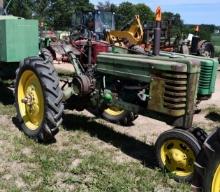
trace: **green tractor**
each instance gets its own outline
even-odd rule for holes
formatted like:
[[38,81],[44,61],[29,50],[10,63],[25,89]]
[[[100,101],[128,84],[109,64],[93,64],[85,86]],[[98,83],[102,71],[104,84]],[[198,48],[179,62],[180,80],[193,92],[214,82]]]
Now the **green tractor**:
[[[173,174],[175,179],[189,181],[191,180],[194,172],[194,163],[201,150],[202,143],[208,143],[212,150],[219,151],[215,144],[209,144],[205,134],[201,129],[192,129],[192,123],[195,105],[198,97],[198,93],[203,96],[209,96],[214,92],[213,88],[215,84],[217,60],[182,55],[177,57],[173,56],[161,55],[155,54],[151,56],[113,53],[109,53],[110,49],[104,53],[100,53],[100,46],[103,50],[103,45],[92,44],[90,37],[84,42],[88,49],[87,50],[89,54],[88,63],[84,63],[80,62],[80,50],[66,42],[55,46],[60,52],[49,52],[47,48],[44,53],[38,56],[38,21],[28,20],[10,16],[1,16],[0,23],[0,46],[1,74],[5,75],[4,70],[15,66],[19,67],[16,73],[15,98],[15,104],[20,127],[23,132],[31,138],[43,142],[48,142],[53,140],[59,129],[62,119],[64,105],[71,104],[72,109],[80,110],[88,108],[94,108],[103,111],[113,106],[137,114],[142,114],[165,122],[169,124],[174,125],[175,129],[170,130],[161,134],[157,140],[156,145],[156,152],[159,164],[163,169],[167,170]],[[219,160],[216,160],[215,166],[210,163],[210,159],[205,159],[204,166],[211,166],[210,170],[210,174],[215,176],[210,179],[203,177],[202,178],[216,187],[213,191],[219,188]],[[201,176],[197,165],[203,165],[199,157],[196,166],[197,179]],[[194,186],[198,187],[203,186],[196,179]],[[95,50],[95,64],[91,65],[94,51]],[[213,159],[219,159],[218,153],[213,153]],[[202,154],[209,156],[206,149]],[[92,46],[96,47],[92,52]],[[16,30],[16,36],[13,34]],[[216,137],[220,138],[218,133]]]
[[73,44],[66,42],[51,42],[52,44],[41,52],[42,58],[36,57],[27,58],[21,64],[17,73],[15,93],[16,101],[16,107],[21,127],[25,134],[37,140],[46,141],[53,139],[58,131],[58,127],[62,120],[63,109],[62,100],[66,106],[71,105],[71,109],[81,110],[89,108],[97,109],[104,111],[112,106],[135,114],[140,114],[154,118],[166,122],[176,128],[162,133],[157,140],[156,145],[156,151],[157,157],[160,167],[171,172],[176,180],[180,180],[191,181],[194,170],[194,162],[201,149],[202,144],[206,138],[206,133],[200,129],[193,129],[192,124],[195,105],[199,96],[197,95],[210,97],[214,90],[217,61],[213,59],[182,55],[167,55],[161,51],[160,56],[156,53],[150,56],[142,55],[111,53],[110,45],[94,43],[90,35],[88,39],[80,40],[88,54],[89,58],[82,58],[80,52],[81,44]]

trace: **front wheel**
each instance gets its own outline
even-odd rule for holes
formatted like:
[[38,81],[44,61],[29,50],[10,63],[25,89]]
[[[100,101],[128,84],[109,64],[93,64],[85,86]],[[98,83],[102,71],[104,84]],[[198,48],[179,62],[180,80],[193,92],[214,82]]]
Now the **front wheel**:
[[122,125],[126,126],[131,125],[134,120],[139,116],[135,114],[135,113],[127,111],[123,109],[121,109],[115,106],[110,106],[110,107],[104,110],[102,114],[102,117],[107,120],[114,123],[120,123]]
[[44,60],[38,57],[31,57],[24,60],[17,73],[16,79],[15,96],[16,102],[15,104],[20,127],[23,132],[30,137],[39,141],[44,142],[48,142],[54,139],[55,134],[58,132],[58,128],[62,121],[62,114],[64,108],[62,102],[63,93],[59,87],[59,80],[56,72],[53,66],[50,62]]
[[178,129],[173,129],[165,132],[161,134],[157,140],[155,145],[156,149],[156,154],[158,161],[159,165],[162,169],[166,170],[172,174],[175,180],[179,181],[183,181],[190,182],[192,179],[193,174],[194,170],[194,163],[199,152],[201,148],[199,144],[197,139],[189,132],[184,130]]

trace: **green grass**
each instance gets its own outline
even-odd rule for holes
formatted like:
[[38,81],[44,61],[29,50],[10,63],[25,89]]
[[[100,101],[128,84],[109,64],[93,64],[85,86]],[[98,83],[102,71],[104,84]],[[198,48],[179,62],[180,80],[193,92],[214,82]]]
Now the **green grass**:
[[[190,185],[175,182],[169,175],[164,173],[158,169],[153,161],[152,147],[140,142],[128,136],[115,132],[110,128],[83,116],[74,115],[65,117],[63,128],[59,134],[57,143],[46,145],[38,144],[24,135],[16,129],[12,132],[6,127],[0,125],[0,140],[6,143],[1,147],[0,152],[7,151],[6,160],[0,160],[0,165],[5,162],[10,168],[15,162],[20,168],[17,170],[12,170],[9,168],[0,174],[2,178],[8,174],[12,176],[10,179],[0,179],[0,190],[13,191],[73,191],[110,192],[157,191],[161,190],[170,191],[190,191]],[[22,185],[17,184],[16,180],[22,180]],[[116,158],[122,158],[122,161],[117,161]],[[77,159],[78,163],[74,163]],[[73,119],[70,122],[69,118]],[[143,151],[143,154],[139,154]]]
[[211,42],[214,44],[215,48],[215,56],[218,57],[220,56],[220,35],[213,34],[211,38]]
[[47,145],[40,144],[30,139],[20,132],[12,122],[12,117],[16,116],[13,97],[11,91],[6,89],[7,94],[0,96],[0,115],[5,122],[0,122],[0,190],[13,192],[28,191],[50,192],[71,191],[82,192],[86,191],[93,192],[137,192],[141,191],[145,192],[158,191],[191,191],[190,184],[179,183],[175,182],[171,176],[162,172],[157,166],[154,151],[154,147],[146,144],[132,137],[116,132],[111,128],[102,123],[98,123],[92,119],[79,115],[65,115],[63,124],[60,132],[57,137],[57,142]]
[[211,38],[211,42],[216,46],[220,46],[220,35],[216,34],[213,34]]
[[1,103],[0,104],[0,115],[4,115],[15,116],[16,112],[14,105],[10,104],[12,105],[8,105],[6,106]]

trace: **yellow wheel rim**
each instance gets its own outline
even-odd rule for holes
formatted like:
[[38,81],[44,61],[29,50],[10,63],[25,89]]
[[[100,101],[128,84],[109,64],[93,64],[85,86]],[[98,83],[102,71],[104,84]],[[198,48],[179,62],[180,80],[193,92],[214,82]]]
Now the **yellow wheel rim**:
[[194,153],[190,147],[184,142],[180,140],[178,140],[172,139],[174,140],[169,140],[164,143],[161,148],[161,154],[160,152],[162,162],[167,169],[169,171],[173,174],[180,177],[185,177],[190,175],[191,174],[192,174],[194,166],[193,165],[195,161],[195,157]]
[[220,192],[220,164],[217,168],[215,173],[214,176],[212,184],[212,192]]
[[19,110],[22,118],[27,128],[31,130],[35,130],[39,127],[43,120],[44,112],[44,99],[43,94],[42,87],[38,78],[33,71],[29,70],[25,70],[22,74],[19,81],[18,87],[18,91],[17,95]]
[[124,110],[114,106],[112,106],[108,108],[105,110],[105,114],[106,113],[112,116],[116,116],[121,115],[124,111]]

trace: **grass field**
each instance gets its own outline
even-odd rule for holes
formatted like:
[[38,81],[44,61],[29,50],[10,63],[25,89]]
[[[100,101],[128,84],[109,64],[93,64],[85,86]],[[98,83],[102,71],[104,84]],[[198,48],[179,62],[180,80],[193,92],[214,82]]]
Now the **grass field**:
[[55,143],[47,145],[39,144],[28,138],[16,128],[15,109],[13,105],[13,100],[7,100],[12,97],[8,96],[1,98],[0,109],[0,191],[10,191],[14,192],[21,191],[74,191],[103,192],[107,191],[112,192],[124,192],[129,191],[134,192],[145,191],[153,192],[190,191],[190,184],[181,184],[174,181],[170,175],[166,174],[157,167],[154,151],[154,147],[132,137],[116,132],[102,121],[97,122],[91,118],[78,114],[68,114],[64,115],[64,121]]
[[215,48],[215,56],[218,57],[220,56],[220,35],[219,34],[217,35],[218,34],[213,34],[211,38],[211,42],[214,44]]

